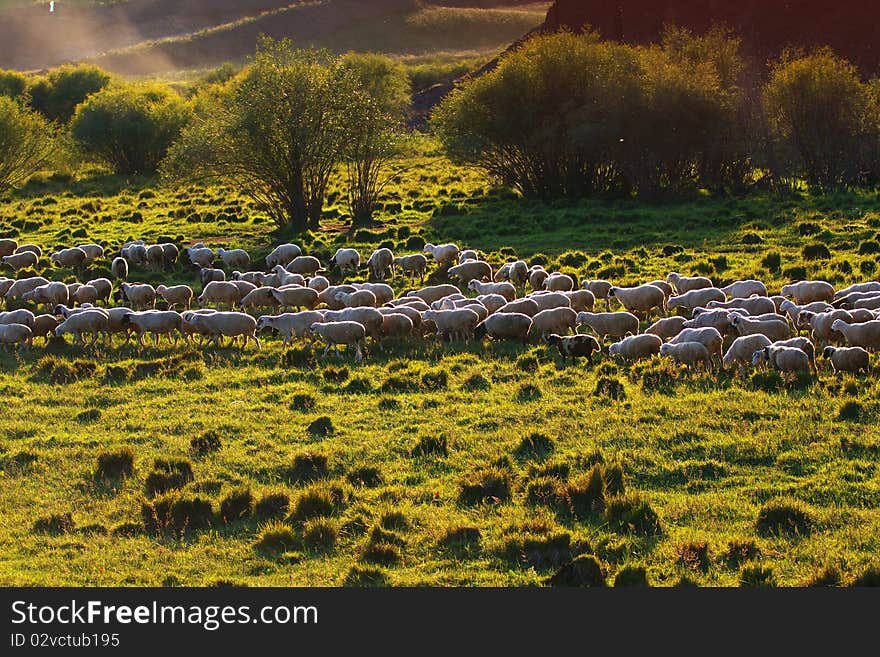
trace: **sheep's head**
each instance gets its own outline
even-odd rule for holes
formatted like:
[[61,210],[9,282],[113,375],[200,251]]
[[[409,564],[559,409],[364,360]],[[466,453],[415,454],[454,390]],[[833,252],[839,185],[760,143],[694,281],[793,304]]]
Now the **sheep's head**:
[[846,327],[846,322],[840,319],[837,319],[832,322],[831,327],[830,327],[832,331],[840,331],[845,325]]
[[479,285],[479,281],[475,279],[471,279],[468,284],[468,290],[477,290]]
[[613,356],[612,357],[620,355],[621,343],[613,343],[609,348],[609,356]]
[[762,349],[755,351],[752,356],[752,365],[757,366],[768,361],[770,352],[770,346]]
[[616,291],[618,288],[614,287],[610,288],[606,296],[607,299],[615,298],[616,296]]
[[663,343],[660,348],[660,352],[659,352],[661,356],[665,356],[669,354],[673,349],[673,345],[672,345],[668,343]]
[[671,272],[667,275],[666,282],[671,285],[675,285],[679,282],[680,278],[680,274],[676,272]]
[[734,327],[738,326],[741,322],[742,316],[737,313],[730,313],[727,317],[729,324]]
[[558,346],[562,342],[563,338],[558,334],[549,334],[545,339],[548,344]]
[[806,328],[810,326],[812,318],[815,316],[815,313],[808,311],[801,311],[797,317],[797,326],[800,328]]
[[829,346],[825,347],[822,353],[823,357],[824,358],[828,359],[829,358],[833,355],[835,351],[835,347]]
[[593,313],[581,312],[577,314],[576,319],[577,324],[583,324],[589,321],[593,317]]

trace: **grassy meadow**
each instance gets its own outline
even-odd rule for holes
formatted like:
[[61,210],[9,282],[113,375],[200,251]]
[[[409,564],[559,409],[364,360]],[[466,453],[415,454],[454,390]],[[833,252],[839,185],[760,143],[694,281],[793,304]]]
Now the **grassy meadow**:
[[[822,362],[818,382],[758,373],[741,380],[732,373],[688,375],[661,358],[631,366],[611,362],[566,364],[546,345],[390,344],[384,354],[373,348],[362,366],[301,342],[287,349],[267,334],[262,350],[185,346],[80,348],[56,342],[27,351],[0,352],[0,510],[0,585],[540,585],[577,556],[600,567],[596,583],[708,586],[876,583],[880,545],[880,438],[876,426],[880,394],[876,376],[836,378]],[[875,193],[775,196],[758,192],[741,198],[700,197],[666,206],[617,201],[542,204],[494,187],[477,172],[451,165],[426,141],[388,192],[376,227],[347,233],[342,187],[331,190],[324,226],[299,240],[307,253],[326,259],[342,244],[358,247],[364,257],[381,244],[401,253],[420,251],[424,241],[450,241],[482,251],[495,266],[514,256],[586,278],[635,284],[675,271],[711,275],[717,284],[757,276],[773,290],[794,278],[824,278],[838,285],[875,278],[880,254],[880,197]],[[44,247],[98,241],[113,249],[130,238],[245,247],[255,260],[272,249],[274,227],[231,188],[167,189],[150,179],[122,180],[95,169],[71,175],[38,177],[0,207],[0,234]],[[134,271],[131,280],[196,283],[194,274],[179,269],[173,276]],[[55,271],[51,278],[74,280],[72,272]],[[105,274],[108,263],[99,263],[88,276]]]

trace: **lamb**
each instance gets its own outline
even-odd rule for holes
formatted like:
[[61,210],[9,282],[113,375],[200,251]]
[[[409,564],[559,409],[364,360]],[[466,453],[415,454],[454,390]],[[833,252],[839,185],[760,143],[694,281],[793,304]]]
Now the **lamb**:
[[455,263],[458,257],[460,251],[457,245],[449,243],[441,245],[436,245],[429,243],[424,245],[423,253],[429,253],[433,255],[434,260],[438,265],[442,265],[446,263]]
[[243,281],[251,283],[256,287],[262,286],[262,280],[266,273],[259,271],[248,271],[242,272],[234,269],[231,274],[231,281]]
[[541,266],[535,265],[529,269],[529,273],[528,278],[529,284],[533,291],[542,290],[544,281],[549,277],[549,273],[544,270]]
[[1,257],[0,262],[5,265],[8,265],[12,270],[16,272],[28,269],[36,269],[39,259],[33,252],[24,252],[20,253]]
[[250,340],[254,341],[260,350],[261,344],[255,333],[256,329],[256,320],[246,313],[232,312],[216,312],[209,314],[188,313],[186,322],[192,327],[202,331],[211,336],[216,347],[221,345],[221,337],[231,337],[233,343],[238,336],[244,337],[243,349],[245,348]]
[[240,298],[244,298],[248,294],[259,287],[258,285],[249,282],[245,280],[233,280],[229,282],[237,287],[239,291]]
[[[518,260],[513,262],[504,264],[495,275],[494,280],[496,282],[508,281],[518,288],[524,289],[526,282],[529,281],[530,273],[528,266],[524,261]],[[477,276],[472,277],[477,279]]]
[[795,303],[802,305],[818,301],[832,302],[834,300],[835,292],[832,285],[824,281],[801,281],[783,286],[781,290],[781,295],[785,297],[794,297]]
[[609,356],[614,357],[619,357],[626,361],[635,361],[640,359],[647,358],[660,353],[661,346],[665,343],[658,336],[651,334],[641,334],[628,337],[618,342],[611,344],[609,348]]
[[373,293],[376,298],[377,305],[381,305],[393,299],[395,294],[393,288],[387,284],[381,283],[366,283],[356,283],[352,286],[358,290],[367,290]]
[[776,306],[772,300],[765,296],[753,295],[749,297],[738,297],[726,302],[714,301],[709,301],[706,308],[713,309],[742,309],[747,311],[751,315],[758,315],[777,312]]
[[496,282],[483,283],[476,279],[471,279],[467,285],[468,290],[476,291],[479,295],[494,294],[499,294],[509,301],[513,301],[516,297],[516,290],[512,283],[506,282],[494,283]]
[[526,345],[532,326],[532,317],[523,313],[510,312],[508,313],[497,313],[489,316],[479,323],[474,330],[474,334],[477,340],[487,337],[493,340],[501,341],[508,340],[517,340]]
[[[667,275],[666,280],[668,284],[672,285],[679,296],[686,294],[691,291],[702,289],[715,287],[711,279],[703,276],[689,277],[683,276],[676,272],[672,272]],[[725,300],[726,297],[719,300]]]
[[835,300],[845,297],[850,294],[853,293],[880,292],[880,282],[871,281],[869,282],[858,283],[837,291],[835,294]]
[[384,316],[395,314],[402,314],[407,316],[412,322],[414,329],[420,329],[422,321],[421,312],[413,307],[405,305],[401,305],[393,308],[381,307],[376,309]]
[[79,285],[73,294],[73,298],[80,306],[87,305],[93,306],[96,305],[99,299],[99,292],[97,288],[91,285],[85,284],[87,285]]
[[532,318],[532,331],[539,333],[544,341],[549,334],[567,335],[569,332],[576,333],[576,329],[578,322],[578,314],[570,308],[566,307],[559,307],[541,311]]
[[417,275],[420,280],[420,284],[424,282],[427,265],[427,260],[423,254],[414,254],[406,256],[395,257],[393,261],[393,267],[400,267],[403,276],[414,279]]
[[754,352],[752,360],[753,366],[757,366],[763,363],[767,363],[775,370],[783,372],[798,371],[811,372],[809,359],[806,353],[800,349],[790,347],[772,346]]
[[831,326],[832,331],[839,331],[844,337],[848,345],[861,347],[869,351],[874,351],[880,349],[880,320],[873,320],[858,324],[848,324],[842,320],[838,319],[833,322]]
[[666,300],[663,290],[651,284],[628,288],[612,287],[608,293],[608,299],[617,298],[626,311],[633,314],[644,313],[647,320],[653,309],[662,312]]
[[422,315],[422,321],[433,321],[437,328],[437,337],[441,340],[447,338],[450,342],[455,339],[470,340],[474,335],[474,330],[480,320],[479,315],[473,310],[469,308],[459,308],[451,310],[433,310],[425,311]]
[[468,249],[460,252],[458,258],[458,263],[460,264],[468,260],[480,260],[478,253],[474,250]]
[[816,358],[815,346],[807,337],[797,337],[786,340],[773,342],[771,346],[776,347],[789,347],[799,349],[803,351],[807,354],[812,370],[818,375],[818,371],[815,360]]
[[315,276],[308,279],[306,286],[310,288],[315,290],[320,293],[330,287],[330,282],[326,277],[322,276]]
[[378,306],[376,297],[370,290],[357,290],[351,293],[341,292],[336,293],[336,300],[340,302],[346,307],[352,308],[355,307],[374,307]]
[[393,267],[394,257],[392,251],[387,248],[381,248],[374,251],[368,260],[367,265],[370,273],[370,277],[374,280],[381,281],[385,279],[386,273],[390,271],[393,278]]
[[340,343],[355,348],[355,360],[360,363],[363,359],[363,353],[366,349],[366,331],[364,326],[356,322],[350,321],[342,321],[325,324],[317,322],[311,326],[311,332],[314,337],[320,337],[325,340],[326,344],[323,354],[325,357],[332,345],[338,357],[340,355],[339,348]]
[[69,294],[67,286],[63,283],[57,282],[52,282],[45,285],[40,286],[22,295],[22,301],[31,302],[37,305],[52,306],[69,303]]
[[670,297],[667,301],[667,310],[670,312],[678,308],[684,308],[688,313],[692,313],[696,307],[705,307],[711,301],[725,301],[726,297],[720,289],[712,287],[703,287],[694,289],[679,295]]
[[225,303],[231,311],[235,305],[241,301],[241,299],[239,287],[232,282],[220,281],[210,281],[204,288],[201,294],[197,299],[199,306],[203,308],[211,304],[215,304],[219,310]]
[[265,258],[267,269],[271,269],[278,265],[284,265],[291,262],[302,254],[301,248],[297,244],[288,243],[276,246]]
[[572,291],[575,287],[575,283],[571,276],[557,272],[553,272],[543,281],[542,288],[547,291],[552,292],[557,292]]
[[324,271],[319,260],[312,256],[306,256],[300,255],[295,258],[285,266],[285,269],[291,273],[296,273],[305,276],[314,276],[317,272]]
[[549,334],[546,339],[547,343],[551,345],[555,345],[565,364],[569,355],[572,359],[572,363],[576,362],[577,358],[585,357],[590,365],[592,364],[592,354],[595,352],[601,352],[601,347],[598,341],[590,335],[580,334],[572,336],[563,336],[556,334]]
[[564,292],[537,292],[529,294],[526,298],[533,300],[538,306],[540,311],[562,307],[571,308],[571,300]]
[[357,250],[352,248],[339,248],[330,261],[330,268],[339,267],[340,273],[344,275],[347,270],[356,274],[360,264],[361,256]]
[[125,281],[127,280],[129,271],[128,268],[128,263],[123,257],[115,257],[111,264],[111,274],[116,280]]
[[[123,325],[133,327],[137,333],[137,341],[140,348],[145,346],[143,338],[146,333],[153,333],[155,346],[158,346],[161,335],[166,335],[170,343],[172,334],[176,331],[182,336],[183,332],[181,331],[182,319],[178,313],[173,311],[166,311],[151,310],[142,312],[128,312],[123,319]],[[174,344],[177,345],[177,335],[174,335]]]
[[21,309],[12,311],[0,313],[0,325],[13,324],[22,324],[28,326],[29,328],[33,328],[35,323],[35,316],[31,311],[24,309]]
[[835,320],[841,320],[850,325],[853,321],[853,317],[848,311],[839,309],[828,312],[818,313],[802,310],[798,315],[796,327],[800,329],[812,328],[811,337],[819,347],[823,348],[832,342],[839,344],[843,342],[843,336],[838,332],[832,331],[831,326]]
[[656,335],[663,340],[671,339],[680,332],[684,327],[685,322],[687,321],[685,317],[681,316],[673,316],[666,318],[660,319],[646,329],[645,333]]
[[831,361],[832,369],[835,374],[842,372],[850,372],[856,374],[863,372],[866,374],[870,374],[870,357],[868,352],[864,349],[860,347],[837,348],[829,346],[823,350],[823,357]]
[[668,344],[680,344],[690,342],[697,342],[703,344],[707,349],[711,357],[717,356],[720,362],[722,359],[722,351],[723,339],[719,331],[712,327],[684,329],[676,336],[670,340]]
[[16,280],[6,291],[4,296],[7,302],[15,300],[21,299],[23,295],[40,286],[48,284],[50,281],[43,277],[40,276]]
[[410,317],[402,313],[391,313],[389,314],[383,314],[383,321],[381,331],[383,338],[403,336],[411,336],[414,332],[414,322]]
[[431,303],[430,308],[434,310],[449,309],[452,307],[456,307],[454,302],[462,301],[467,299],[463,294],[458,293],[449,295]]
[[351,285],[340,285],[336,286],[330,286],[318,294],[318,302],[328,305],[326,306],[333,310],[340,310],[345,307],[344,303],[340,300],[337,299],[337,294],[341,292],[348,293],[352,293],[358,290]]
[[160,271],[164,266],[164,251],[161,245],[157,244],[146,246],[146,260],[147,268],[153,271]]
[[205,247],[202,243],[183,249],[184,252],[193,266],[200,269],[212,268],[215,257],[214,252],[209,248]]
[[526,315],[532,317],[540,311],[538,304],[532,299],[528,298],[524,298],[507,303],[495,312],[502,314],[509,313],[517,313]]
[[104,256],[104,248],[97,244],[92,243],[90,244],[86,244],[78,245],[77,248],[81,249],[86,255],[85,263],[91,263]]
[[22,324],[13,323],[0,325],[0,343],[11,348],[12,345],[22,344],[28,347],[33,345],[33,333],[31,328]]
[[310,288],[300,286],[296,287],[292,286],[288,286],[281,288],[271,289],[271,293],[274,298],[282,310],[286,308],[290,310],[303,308],[309,310],[313,310],[318,304],[318,292]]
[[109,317],[105,311],[94,309],[90,309],[72,314],[55,328],[55,337],[60,337],[66,333],[74,334],[74,343],[84,347],[83,334],[88,333],[93,336],[89,346],[95,346],[98,337],[102,334],[109,339],[108,327]]
[[608,294],[613,286],[608,280],[587,280],[582,282],[581,288],[592,292],[596,299],[600,299],[605,300],[606,310],[610,309]]
[[601,344],[609,337],[622,338],[630,334],[635,335],[639,333],[639,321],[636,316],[628,312],[614,312],[594,313],[582,312],[577,314],[575,322],[579,325],[586,325],[596,333]]
[[448,284],[441,284],[424,288],[414,291],[410,291],[405,295],[409,297],[416,297],[422,299],[425,303],[429,304],[451,294],[459,293],[458,287]]
[[135,284],[121,283],[119,290],[119,296],[121,300],[130,302],[134,308],[138,309],[153,308],[155,303],[156,292],[152,285],[146,284]]
[[279,315],[264,315],[259,318],[257,324],[257,330],[262,331],[269,327],[275,330],[283,337],[283,345],[286,346],[295,337],[303,338],[311,336],[310,330],[312,325],[316,323],[324,323],[323,315],[317,311],[310,310],[294,313],[287,313]]
[[48,343],[49,337],[54,334],[55,330],[60,323],[54,315],[46,314],[36,315],[34,319],[34,325],[32,328],[32,338],[41,337]]
[[276,310],[279,305],[279,301],[275,298],[276,288],[266,287],[257,288],[250,292],[238,302],[239,310],[244,311],[248,309],[265,309]]
[[588,290],[580,289],[561,293],[568,297],[570,303],[570,307],[577,312],[594,312],[596,297]]
[[179,285],[168,287],[164,285],[160,285],[156,289],[157,294],[163,298],[168,305],[169,310],[173,309],[175,306],[179,306],[183,309],[188,310],[195,292],[187,285]]
[[249,254],[244,249],[237,249],[227,250],[223,248],[217,248],[217,255],[228,269],[233,270],[246,270],[250,267],[251,261]]
[[705,365],[706,369],[711,372],[714,366],[710,352],[705,345],[699,342],[691,342],[671,343],[672,342],[661,345],[660,352],[660,356],[670,356],[675,362],[686,365],[689,374],[692,366],[697,366],[701,363]]
[[490,315],[498,311],[509,302],[506,298],[497,294],[490,294],[486,295],[478,295],[476,298],[487,310]]
[[741,366],[751,364],[753,355],[755,352],[771,345],[771,341],[765,336],[760,333],[736,338],[724,355],[722,361],[722,366],[727,367],[736,362]]
[[727,286],[720,288],[729,299],[746,299],[754,295],[761,297],[767,297],[767,289],[763,282],[752,279],[733,282]]
[[450,267],[447,273],[450,278],[458,279],[459,285],[463,285],[468,281],[474,279],[481,281],[485,280],[492,281],[492,269],[490,265],[484,261],[474,260],[470,260],[460,264]]
[[18,245],[17,241],[13,239],[0,239],[0,257],[12,255],[17,251]]
[[86,284],[94,287],[97,291],[99,301],[103,301],[108,304],[112,295],[113,286],[110,280],[102,277],[90,280]]
[[737,314],[731,314],[728,316],[730,325],[734,327],[740,336],[760,333],[766,336],[773,341],[784,340],[791,337],[791,331],[788,323],[781,319],[761,320],[754,319]]
[[224,270],[207,267],[209,268],[203,268],[199,270],[199,279],[203,292],[206,286],[212,282],[222,282],[227,281]]

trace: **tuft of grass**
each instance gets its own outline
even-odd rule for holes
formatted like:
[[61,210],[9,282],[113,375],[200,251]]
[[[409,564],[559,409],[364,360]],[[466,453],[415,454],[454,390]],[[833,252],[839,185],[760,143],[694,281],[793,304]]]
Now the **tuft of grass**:
[[618,401],[626,399],[626,393],[624,383],[617,378],[606,376],[602,376],[597,381],[593,394],[594,396]]
[[325,454],[314,452],[307,452],[295,455],[292,464],[288,467],[283,469],[281,473],[282,478],[291,483],[306,483],[329,477],[329,468],[328,459]]
[[779,536],[783,535],[800,536],[806,536],[811,533],[813,522],[811,515],[802,503],[793,499],[784,498],[769,501],[761,507],[756,522],[756,529],[761,536]]
[[202,455],[220,450],[222,446],[222,442],[219,434],[213,430],[192,438],[190,442],[190,447],[193,452],[197,454]]
[[709,568],[710,563],[708,542],[704,540],[696,540],[682,543],[676,546],[676,552],[679,563],[692,570],[706,572]]
[[384,483],[384,479],[381,471],[378,467],[372,466],[364,465],[353,468],[346,474],[346,478],[352,485],[370,488],[378,487]]
[[738,579],[740,587],[775,587],[777,584],[775,573],[771,567],[758,564],[746,564],[739,571]]
[[761,553],[759,548],[754,539],[746,538],[735,538],[728,541],[727,545],[722,555],[722,559],[727,566],[731,568],[737,568],[745,562],[759,558]]
[[128,446],[111,451],[102,452],[97,458],[96,475],[97,479],[114,481],[131,476],[134,470],[134,450]]
[[389,543],[382,542],[376,543],[370,541],[363,549],[360,556],[361,560],[370,563],[388,566],[398,565],[402,559],[400,548],[396,545]]
[[305,393],[299,393],[292,396],[289,409],[301,412],[309,412],[314,410],[317,405],[317,400],[313,395]]
[[221,500],[219,514],[222,521],[227,524],[250,517],[254,511],[255,501],[253,494],[249,488],[239,488],[232,491]]
[[647,572],[644,566],[636,565],[626,565],[618,571],[615,576],[613,586],[616,587],[650,587],[647,576]]
[[442,434],[438,436],[428,435],[421,436],[417,443],[412,449],[410,453],[413,458],[421,458],[433,456],[447,457],[449,453],[446,435]]
[[662,533],[661,523],[657,514],[648,502],[635,495],[622,495],[606,500],[604,519],[609,526],[616,531],[646,536],[652,536]]
[[379,525],[384,529],[394,531],[404,531],[410,529],[410,522],[404,513],[398,510],[389,510],[380,515]]
[[337,515],[344,507],[347,501],[347,496],[344,490],[336,485],[318,485],[310,488],[303,492],[298,499],[291,518],[297,521],[304,521],[316,518]]
[[466,378],[461,385],[461,389],[468,391],[486,391],[491,389],[491,383],[482,374],[476,373]]
[[335,522],[326,518],[316,518],[305,522],[302,534],[302,542],[308,549],[323,551],[329,551],[334,548],[338,537],[338,530]]
[[866,410],[864,406],[861,402],[854,400],[850,400],[843,403],[838,410],[837,418],[839,421],[860,422],[866,415]]
[[854,587],[880,587],[880,566],[875,565],[867,567],[849,582],[847,586]]
[[288,514],[290,503],[289,496],[283,492],[270,492],[263,495],[256,503],[254,507],[254,514],[257,518],[264,519],[279,519],[284,517]]
[[75,525],[70,512],[62,514],[53,514],[49,516],[38,518],[33,525],[33,532],[40,534],[58,535],[71,532],[74,530]]
[[604,570],[597,556],[584,554],[577,557],[569,563],[561,567],[554,575],[547,579],[546,583],[552,586],[581,587],[606,587],[606,582]]
[[155,459],[153,471],[148,474],[145,484],[145,490],[148,496],[152,497],[175,489],[179,489],[195,479],[190,461],[182,459]]
[[327,416],[322,416],[313,420],[306,428],[307,432],[314,437],[324,437],[333,435],[336,431],[331,418]]
[[463,478],[459,485],[459,492],[458,499],[461,504],[472,506],[488,501],[503,503],[510,499],[512,487],[512,478],[509,471],[495,466],[491,466],[473,471]]
[[531,383],[526,383],[519,386],[514,396],[515,400],[522,403],[540,400],[542,396],[540,388],[536,385]]
[[471,525],[458,525],[448,528],[439,540],[439,546],[462,552],[478,551],[482,538],[482,533],[478,527]]
[[842,579],[840,571],[834,565],[828,565],[813,574],[803,583],[803,586],[810,587],[839,587],[842,583]]
[[387,573],[380,568],[372,567],[367,567],[359,565],[354,565],[347,574],[343,582],[343,586],[350,587],[382,587],[389,585],[389,577]]
[[264,525],[260,530],[253,545],[254,549],[259,552],[274,554],[279,554],[292,549],[297,546],[299,542],[295,533],[291,527],[280,522],[275,521]]
[[522,460],[544,460],[555,450],[555,441],[544,434],[538,432],[534,432],[523,438],[513,452],[516,457]]

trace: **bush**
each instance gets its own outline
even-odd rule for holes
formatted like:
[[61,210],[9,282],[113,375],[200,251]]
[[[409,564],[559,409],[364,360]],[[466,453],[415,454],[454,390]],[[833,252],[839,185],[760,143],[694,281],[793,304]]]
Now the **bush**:
[[219,514],[224,523],[228,523],[247,518],[253,513],[255,502],[254,496],[249,488],[240,488],[230,492],[221,502]]
[[13,99],[19,98],[27,91],[28,80],[25,75],[15,71],[7,70],[0,70],[0,96],[6,96]]
[[104,160],[119,174],[127,175],[155,173],[160,162],[189,119],[189,108],[183,100],[167,88],[154,84],[130,84],[110,87],[91,96],[77,108],[71,122],[71,133],[77,144],[89,153]]
[[96,475],[99,479],[106,480],[116,480],[129,476],[133,473],[134,465],[134,451],[130,448],[125,447],[114,451],[104,452],[99,455],[97,461]]
[[31,106],[49,120],[67,123],[74,114],[76,108],[89,97],[105,88],[110,82],[110,75],[97,67],[89,65],[68,65],[51,70],[47,76],[35,79],[29,89]]
[[760,510],[756,523],[756,529],[761,536],[771,536],[788,535],[805,536],[811,533],[813,522],[810,514],[803,504],[796,500],[790,499],[779,499],[765,503]]

